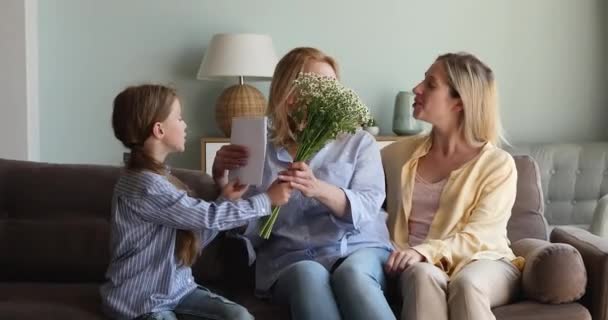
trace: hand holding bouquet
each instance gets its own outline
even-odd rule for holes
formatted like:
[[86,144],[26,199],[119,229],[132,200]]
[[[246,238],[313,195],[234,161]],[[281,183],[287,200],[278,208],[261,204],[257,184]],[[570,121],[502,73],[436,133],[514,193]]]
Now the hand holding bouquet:
[[[292,119],[298,125],[294,133],[298,147],[295,157],[294,162],[307,161],[330,141],[335,139],[338,135],[346,133],[354,133],[361,125],[369,122],[371,118],[369,110],[354,91],[345,87],[335,79],[310,73],[300,73],[294,84],[296,97],[296,104],[291,114]],[[275,207],[260,231],[260,236],[265,239],[269,238],[274,224],[280,211],[280,207]]]

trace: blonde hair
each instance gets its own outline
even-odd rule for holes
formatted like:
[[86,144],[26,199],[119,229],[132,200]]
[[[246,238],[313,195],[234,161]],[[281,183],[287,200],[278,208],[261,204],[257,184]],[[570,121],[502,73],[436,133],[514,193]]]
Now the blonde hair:
[[497,87],[493,71],[476,57],[468,53],[449,53],[437,57],[436,62],[442,63],[446,71],[451,97],[462,99],[463,115],[460,127],[467,142],[473,145],[488,142],[498,145],[506,141],[501,123],[499,109]]
[[303,71],[307,63],[312,62],[324,62],[330,65],[338,76],[338,67],[337,63],[333,58],[314,48],[308,47],[298,47],[287,53],[278,63],[275,69],[270,89],[267,113],[271,123],[270,132],[271,141],[276,145],[287,147],[295,144],[295,137],[293,132],[295,125],[289,116],[289,111],[287,107],[287,100],[294,90],[293,83],[299,73]]

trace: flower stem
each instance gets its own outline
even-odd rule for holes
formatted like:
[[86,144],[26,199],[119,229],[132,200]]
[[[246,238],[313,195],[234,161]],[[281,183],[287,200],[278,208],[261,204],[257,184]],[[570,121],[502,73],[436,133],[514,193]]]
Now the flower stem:
[[267,239],[270,237],[274,223],[276,222],[280,210],[280,206],[277,206],[273,208],[271,215],[266,218],[263,226],[259,234],[263,239]]

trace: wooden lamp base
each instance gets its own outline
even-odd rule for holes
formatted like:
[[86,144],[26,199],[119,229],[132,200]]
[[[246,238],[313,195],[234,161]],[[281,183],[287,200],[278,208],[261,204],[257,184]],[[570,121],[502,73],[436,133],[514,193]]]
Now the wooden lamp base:
[[231,131],[232,117],[257,116],[265,116],[266,101],[262,93],[255,87],[245,84],[237,84],[226,89],[220,96],[216,104],[216,122],[221,131],[225,134],[226,137],[230,137]]

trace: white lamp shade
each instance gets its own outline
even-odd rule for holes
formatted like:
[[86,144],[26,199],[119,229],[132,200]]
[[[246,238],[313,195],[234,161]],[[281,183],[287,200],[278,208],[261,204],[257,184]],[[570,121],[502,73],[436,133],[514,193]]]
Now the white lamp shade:
[[197,79],[206,80],[230,77],[245,77],[250,80],[269,80],[271,79],[278,60],[273,45],[271,37],[267,35],[253,34],[217,34],[212,37],[197,74]]

